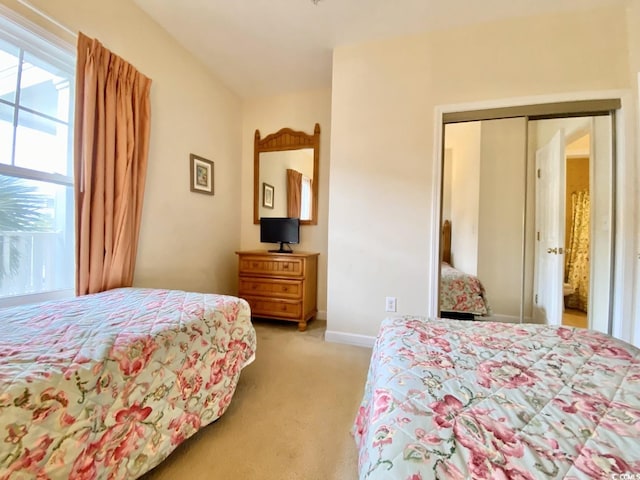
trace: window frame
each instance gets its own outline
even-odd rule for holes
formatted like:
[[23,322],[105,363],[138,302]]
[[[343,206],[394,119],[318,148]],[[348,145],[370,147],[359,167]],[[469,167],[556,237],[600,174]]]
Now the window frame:
[[[16,82],[16,95],[13,102],[0,99],[0,103],[14,109],[12,146],[10,164],[0,163],[0,175],[64,186],[71,189],[70,202],[66,208],[72,214],[65,220],[65,231],[75,240],[74,195],[73,156],[74,106],[76,56],[75,46],[28,20],[7,7],[0,4],[0,38],[19,49],[19,61]],[[67,126],[67,154],[66,165],[67,175],[29,168],[15,165],[16,141],[19,124],[18,115],[21,111]],[[67,121],[62,120],[28,106],[20,106],[20,86],[22,63],[25,52],[69,75],[69,101]],[[73,287],[68,288],[0,297],[0,308],[30,303],[71,297],[75,296],[75,275],[73,275]],[[71,260],[75,268],[75,258],[72,254]]]

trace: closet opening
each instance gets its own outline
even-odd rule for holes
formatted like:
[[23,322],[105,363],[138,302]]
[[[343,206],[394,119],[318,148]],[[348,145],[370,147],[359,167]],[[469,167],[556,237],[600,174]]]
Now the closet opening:
[[611,324],[615,214],[615,110],[620,108],[620,99],[535,105],[500,109],[443,114],[440,227],[439,316],[446,318],[464,318],[483,321],[526,322],[594,328],[609,333]]

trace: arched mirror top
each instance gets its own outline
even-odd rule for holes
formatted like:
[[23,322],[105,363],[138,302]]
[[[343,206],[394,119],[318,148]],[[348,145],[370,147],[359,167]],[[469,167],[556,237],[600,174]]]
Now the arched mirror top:
[[260,217],[299,217],[301,224],[317,224],[318,187],[320,127],[316,122],[313,134],[286,128],[262,138],[259,130],[255,131],[254,146],[254,224],[259,224]]

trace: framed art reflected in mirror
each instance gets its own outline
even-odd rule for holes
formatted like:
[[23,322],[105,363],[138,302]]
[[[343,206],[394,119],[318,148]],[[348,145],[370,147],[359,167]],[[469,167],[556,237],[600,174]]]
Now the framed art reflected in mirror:
[[271,185],[263,182],[262,187],[262,206],[266,208],[273,209],[274,207],[274,187]]

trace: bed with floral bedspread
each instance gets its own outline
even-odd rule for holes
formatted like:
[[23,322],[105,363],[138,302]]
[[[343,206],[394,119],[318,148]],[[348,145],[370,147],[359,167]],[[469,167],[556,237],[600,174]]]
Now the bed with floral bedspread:
[[243,367],[254,359],[256,344],[248,304],[236,297],[171,290],[123,288],[66,300],[0,310],[0,479],[113,479],[136,478],[163,460],[175,447],[202,427],[219,418],[229,405]]
[[425,480],[434,478],[447,479],[581,479],[585,478],[604,479],[640,477],[640,349],[598,332],[582,329],[525,324],[519,325],[490,322],[471,322],[413,317],[398,317],[384,319],[375,343],[363,400],[358,412],[353,431],[359,450],[359,479]]

